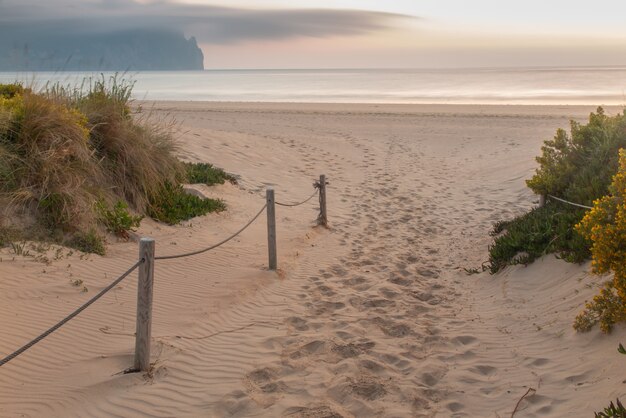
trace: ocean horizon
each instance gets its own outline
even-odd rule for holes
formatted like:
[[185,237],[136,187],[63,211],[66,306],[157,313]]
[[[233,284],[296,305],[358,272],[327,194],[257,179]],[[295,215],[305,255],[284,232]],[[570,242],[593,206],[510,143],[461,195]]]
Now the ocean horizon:
[[626,66],[600,67],[534,67],[512,68],[371,69],[252,69],[185,71],[99,72],[0,72],[0,83],[21,82],[37,89],[44,88],[48,82],[79,86],[87,79],[116,76],[134,82],[133,98],[137,100],[248,102],[362,103],[439,104],[620,105],[626,105]]

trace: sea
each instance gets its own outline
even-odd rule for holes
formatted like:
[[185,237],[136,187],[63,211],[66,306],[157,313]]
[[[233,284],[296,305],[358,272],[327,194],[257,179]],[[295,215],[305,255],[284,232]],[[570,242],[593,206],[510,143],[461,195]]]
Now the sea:
[[0,83],[19,81],[35,88],[43,88],[50,83],[60,83],[73,86],[88,85],[90,80],[115,77],[134,83],[133,99],[145,100],[264,102],[350,103],[453,104],[545,104],[626,105],[626,66],[608,67],[475,68],[453,69],[362,69],[230,70],[180,71],[175,72],[161,71],[112,73],[90,72],[26,72],[14,73],[0,72]]

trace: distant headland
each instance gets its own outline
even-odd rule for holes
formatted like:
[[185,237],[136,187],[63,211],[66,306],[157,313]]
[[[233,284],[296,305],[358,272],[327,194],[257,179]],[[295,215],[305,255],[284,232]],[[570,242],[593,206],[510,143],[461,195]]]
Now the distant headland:
[[204,70],[203,54],[194,37],[187,39],[183,33],[166,30],[152,29],[143,29],[75,35],[70,33],[59,33],[55,31],[36,31],[37,35],[25,34],[6,36],[5,29],[0,28],[0,71],[125,71],[130,70],[139,71],[162,70],[166,71],[187,70]]

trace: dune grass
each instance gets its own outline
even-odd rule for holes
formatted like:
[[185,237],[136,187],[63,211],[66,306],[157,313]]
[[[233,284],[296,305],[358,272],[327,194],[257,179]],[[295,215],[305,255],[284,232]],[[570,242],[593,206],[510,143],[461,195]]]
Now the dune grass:
[[[20,225],[0,225],[12,229],[19,229],[26,238],[44,238],[86,251],[104,253],[104,237],[106,230],[124,238],[129,229],[137,227],[143,215],[154,215],[157,219],[171,223],[225,208],[223,202],[184,197],[179,183],[186,181],[190,167],[177,159],[178,145],[174,138],[174,123],[132,114],[130,103],[132,84],[114,77],[88,80],[77,88],[58,84],[46,86],[42,91],[35,92],[18,84],[0,85],[0,209],[4,209],[4,224],[9,219],[20,219]],[[227,174],[207,167],[192,170],[204,182],[230,180]]]

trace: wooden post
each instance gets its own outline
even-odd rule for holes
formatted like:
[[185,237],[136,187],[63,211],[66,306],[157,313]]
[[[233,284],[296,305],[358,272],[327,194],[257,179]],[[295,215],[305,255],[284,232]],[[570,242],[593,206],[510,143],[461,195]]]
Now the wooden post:
[[139,253],[139,257],[145,261],[139,266],[138,271],[137,313],[136,316],[136,336],[135,349],[134,368],[139,371],[149,371],[150,367],[150,350],[153,291],[154,266],[155,240],[151,238],[143,238],[140,240]]
[[546,202],[546,195],[540,195],[539,200],[539,206],[540,208],[545,206]]
[[319,183],[320,191],[319,189],[320,197],[320,218],[319,220],[320,224],[326,227],[328,226],[327,210],[326,197],[326,183],[325,176],[323,173],[320,177]]
[[266,191],[267,213],[268,246],[269,263],[269,270],[277,270],[277,259],[276,236],[275,200],[274,192],[273,188],[268,188]]

